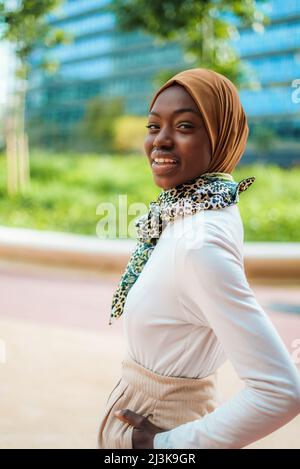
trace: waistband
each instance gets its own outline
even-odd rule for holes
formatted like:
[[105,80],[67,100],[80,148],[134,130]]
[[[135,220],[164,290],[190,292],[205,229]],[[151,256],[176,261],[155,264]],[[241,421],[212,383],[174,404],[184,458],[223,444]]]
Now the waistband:
[[127,355],[122,362],[122,379],[127,383],[133,386],[135,389],[140,390],[157,399],[178,400],[199,400],[215,398],[216,394],[217,378],[217,370],[211,374],[203,378],[177,377],[158,374],[143,366]]

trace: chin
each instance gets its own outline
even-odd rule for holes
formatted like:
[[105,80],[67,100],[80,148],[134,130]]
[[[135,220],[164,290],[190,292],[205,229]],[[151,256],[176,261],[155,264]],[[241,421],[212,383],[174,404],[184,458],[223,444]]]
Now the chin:
[[172,188],[176,186],[174,185],[178,185],[178,183],[176,182],[174,183],[170,180],[167,181],[166,179],[162,180],[161,178],[154,177],[154,181],[157,186],[164,190],[167,190]]

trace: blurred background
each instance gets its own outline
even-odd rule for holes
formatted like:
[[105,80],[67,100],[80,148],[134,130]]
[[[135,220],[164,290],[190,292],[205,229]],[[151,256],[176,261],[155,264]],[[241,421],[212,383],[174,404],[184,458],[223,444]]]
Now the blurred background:
[[[143,148],[149,103],[156,89],[172,75],[187,68],[206,67],[224,74],[237,85],[250,129],[246,152],[232,175],[237,180],[255,175],[255,184],[241,198],[239,205],[244,224],[245,270],[259,301],[273,322],[300,372],[300,2],[296,0],[201,1],[85,0],[0,0],[0,374],[1,448],[95,448],[99,420],[108,395],[119,376],[125,347],[121,322],[108,327],[112,295],[136,242],[129,229],[137,213],[126,213],[126,237],[120,229],[124,213],[131,204],[144,203],[146,208],[161,190],[155,186]],[[300,421],[298,417],[289,424],[248,447],[255,448],[300,448]],[[97,227],[103,213],[97,208],[103,203],[115,204],[116,229],[101,238]],[[226,400],[243,385],[228,361],[221,369],[223,395]],[[126,195],[126,206],[121,206],[118,195]]]

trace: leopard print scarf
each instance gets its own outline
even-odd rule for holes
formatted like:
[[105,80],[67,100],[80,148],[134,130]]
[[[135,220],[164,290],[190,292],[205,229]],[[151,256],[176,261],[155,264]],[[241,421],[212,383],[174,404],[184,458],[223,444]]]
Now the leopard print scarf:
[[162,232],[166,223],[173,220],[182,215],[189,215],[194,214],[201,210],[214,209],[218,209],[235,204],[239,201],[239,193],[246,190],[255,180],[255,176],[244,179],[237,183],[229,173],[223,173],[213,172],[211,173],[206,173],[192,180],[188,181],[168,190],[164,190],[160,193],[155,201],[150,202],[150,208],[147,214],[141,216],[135,223],[139,239],[135,249],[130,258],[116,290],[113,296],[109,325],[113,323],[113,319],[120,318],[123,312],[126,297],[130,289],[136,281],[153,251]]

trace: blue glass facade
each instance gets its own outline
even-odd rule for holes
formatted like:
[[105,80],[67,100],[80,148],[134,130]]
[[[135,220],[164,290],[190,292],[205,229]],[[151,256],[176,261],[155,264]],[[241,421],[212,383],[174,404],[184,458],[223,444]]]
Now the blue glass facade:
[[43,58],[45,49],[36,49],[32,55],[31,60],[33,67],[30,78],[30,87],[27,100],[27,110],[28,122],[31,122],[31,141],[40,145],[55,146],[60,143],[64,146],[72,146],[75,125],[83,118],[87,101],[98,95],[107,97],[122,96],[125,100],[126,113],[144,114],[153,89],[151,82],[153,75],[165,67],[166,69],[174,67],[184,68],[190,65],[184,60],[181,48],[174,42],[156,43],[151,36],[137,31],[126,33],[117,31],[114,16],[105,8],[112,0],[67,0],[55,14],[49,15],[48,21],[56,28],[62,29],[71,34],[73,39],[70,44],[60,45],[47,52],[47,58],[59,61],[60,66],[56,74],[52,76],[48,75],[37,66]]
[[[152,37],[139,31],[124,33],[117,30],[114,16],[105,8],[112,0],[67,0],[59,11],[49,17],[49,21],[54,26],[72,34],[73,42],[67,45],[60,45],[46,54],[60,63],[60,68],[54,76],[47,75],[38,68],[33,68],[30,79],[30,89],[27,102],[27,116],[34,121],[46,122],[45,128],[41,125],[35,128],[36,142],[49,144],[60,141],[71,141],[72,128],[83,116],[87,100],[100,94],[107,97],[124,96],[127,113],[143,114],[147,113],[147,105],[154,91],[151,81],[155,74],[165,68],[192,68],[194,64],[185,60],[180,46],[177,42],[159,43]],[[271,19],[271,24],[265,27],[264,32],[255,32],[249,28],[239,28],[239,35],[231,42],[251,68],[251,76],[254,80],[254,87],[240,90],[241,99],[246,111],[250,126],[261,124],[271,126],[283,139],[296,141],[300,136],[300,104],[293,101],[292,96],[293,90],[292,81],[300,77],[300,0],[273,0],[259,6]],[[44,49],[36,49],[32,56],[33,67],[39,63],[44,53]],[[259,80],[256,86],[255,77]],[[296,145],[296,151],[300,152]]]
[[249,116],[296,116],[300,116],[300,108],[292,101],[292,81],[300,77],[300,2],[296,0],[273,0],[260,7],[272,19],[272,23],[266,27],[264,31],[254,33],[250,29],[240,30],[240,37],[233,41],[233,45],[240,53],[245,62],[253,68],[262,88],[255,91],[242,91],[241,96]]

